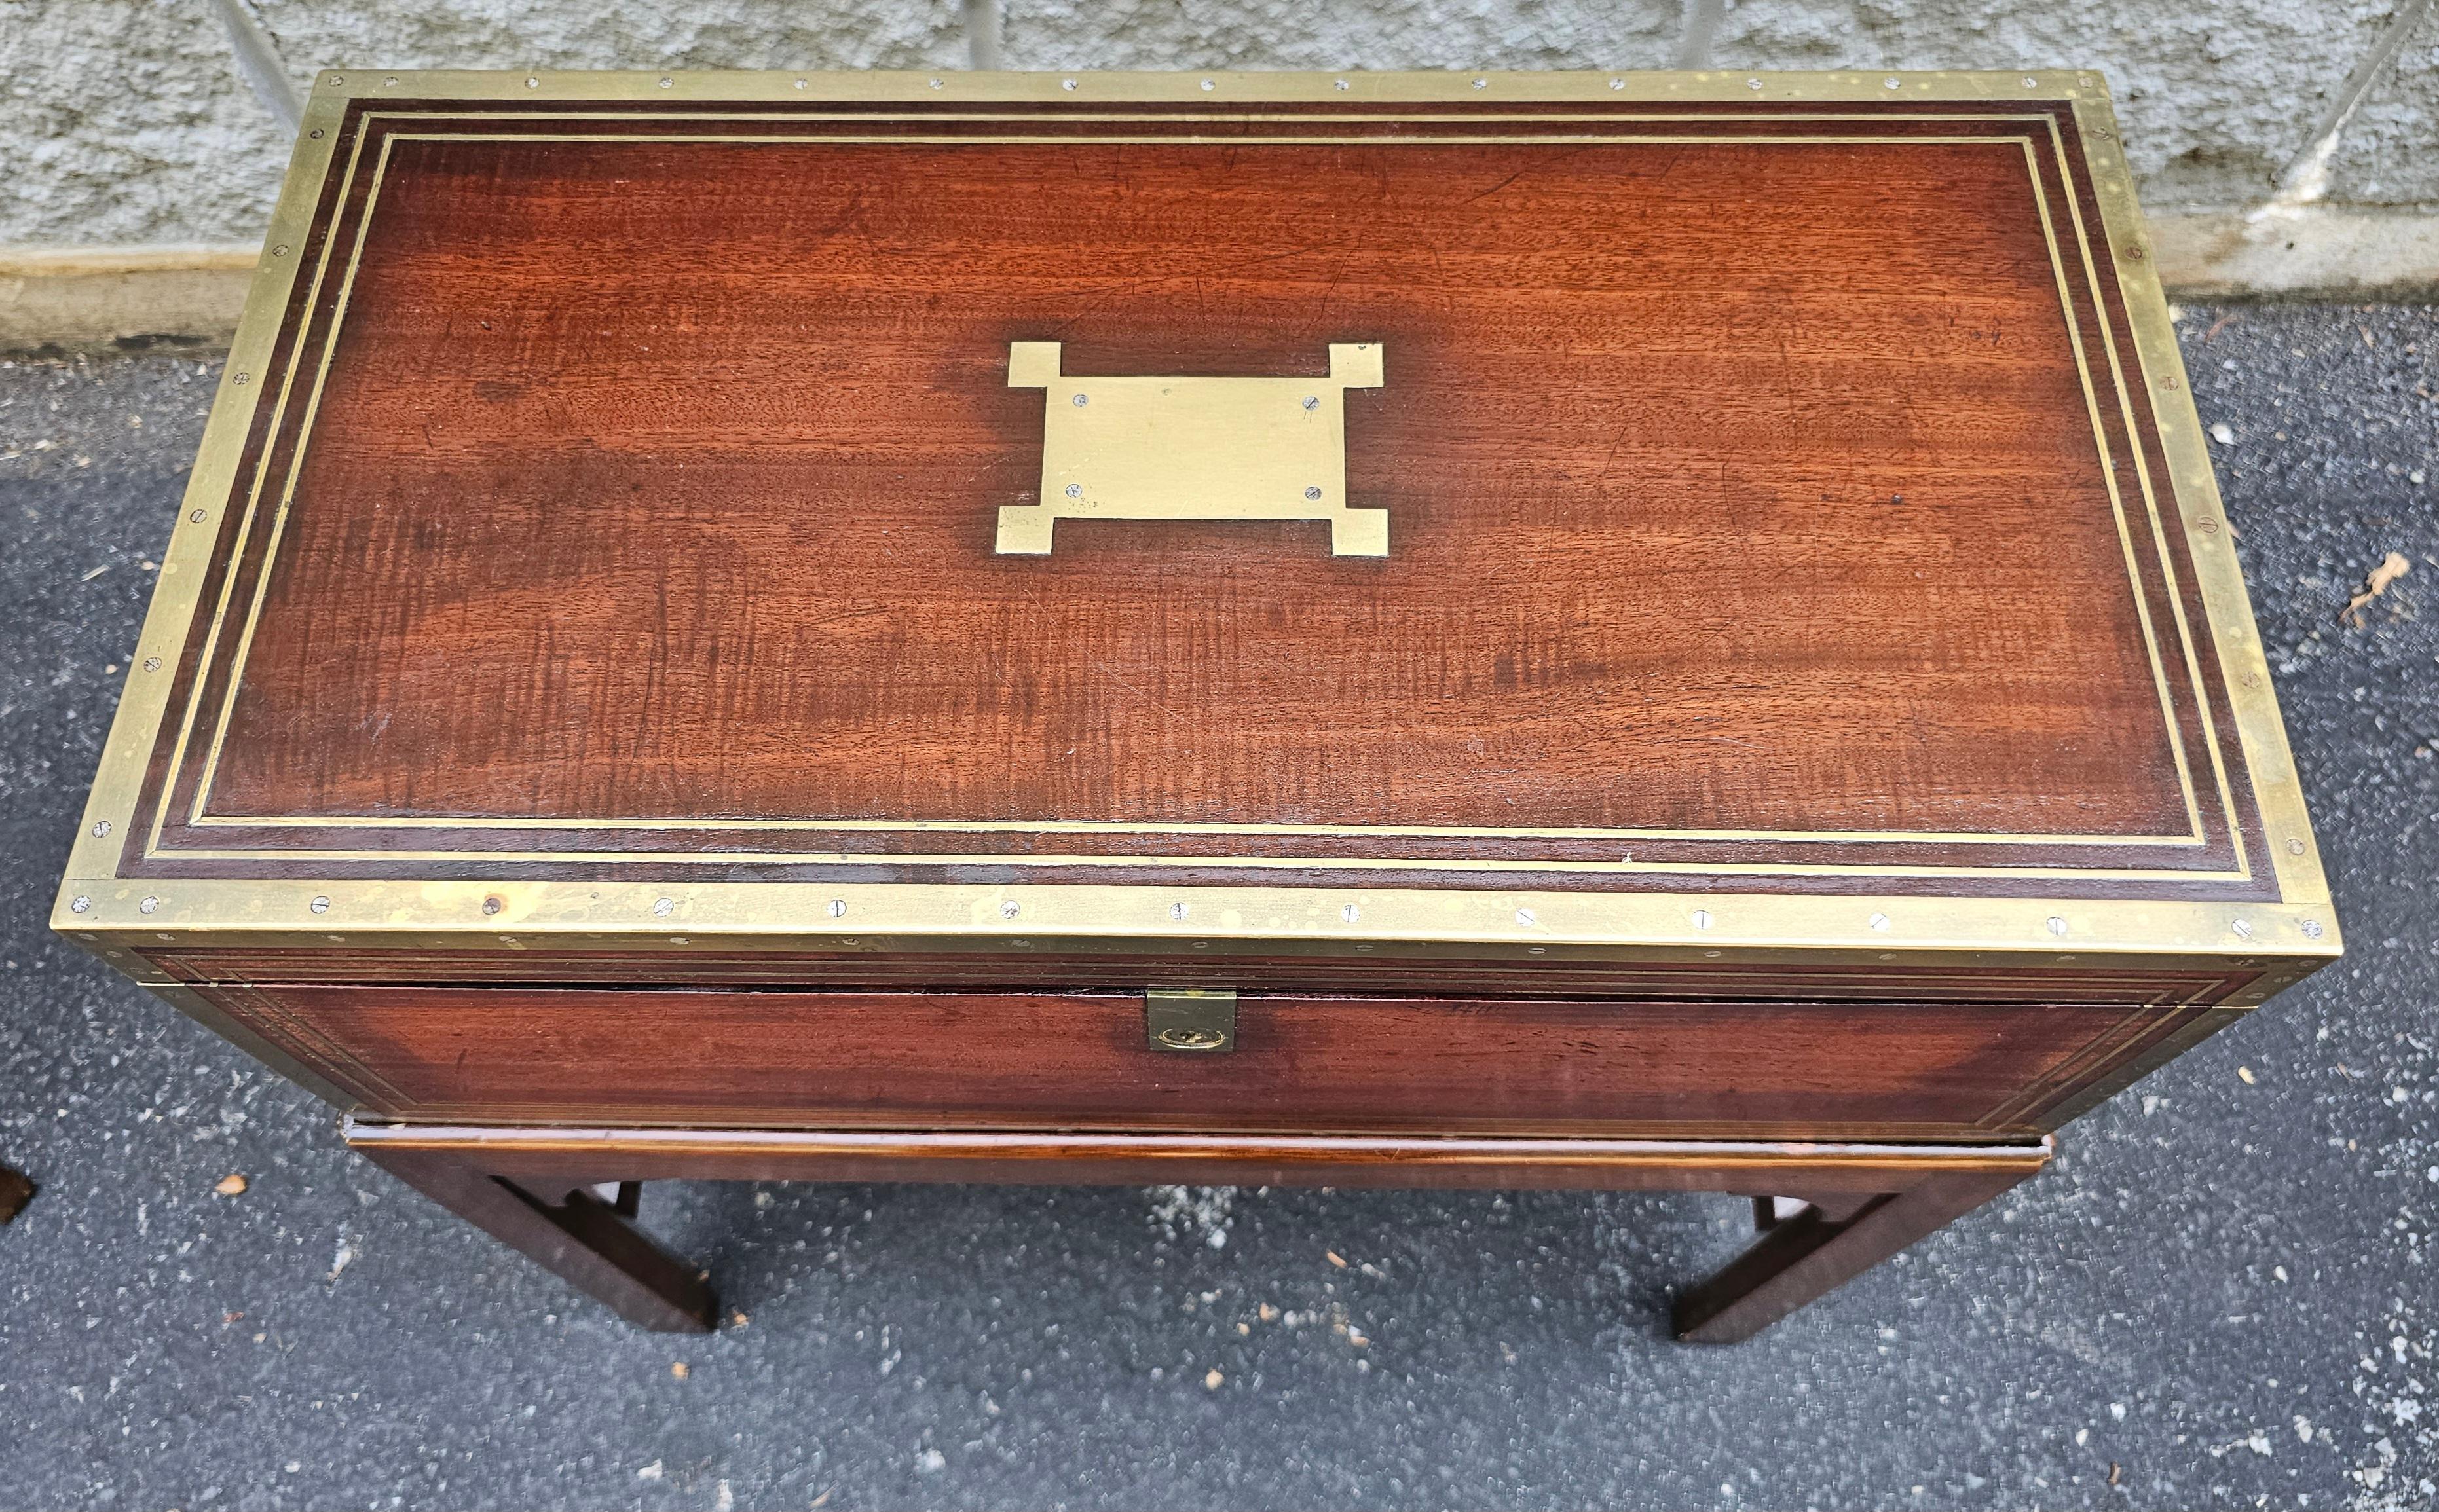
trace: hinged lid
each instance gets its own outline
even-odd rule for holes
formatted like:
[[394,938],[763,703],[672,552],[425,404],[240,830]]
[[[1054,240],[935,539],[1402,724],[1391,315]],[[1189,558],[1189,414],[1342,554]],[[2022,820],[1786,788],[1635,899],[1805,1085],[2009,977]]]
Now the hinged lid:
[[1059,950],[1152,940],[1176,951],[1754,953],[1779,959],[2328,956],[2336,925],[2104,95],[2092,75],[348,75],[320,80],[60,903],[60,926],[99,939],[434,946]]

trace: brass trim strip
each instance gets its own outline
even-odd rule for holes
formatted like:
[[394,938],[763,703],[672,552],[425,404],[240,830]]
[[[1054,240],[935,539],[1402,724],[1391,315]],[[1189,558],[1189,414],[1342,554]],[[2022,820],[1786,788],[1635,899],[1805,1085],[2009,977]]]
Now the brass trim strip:
[[2270,868],[2285,899],[2325,905],[2330,896],[2270,676],[2163,293],[2146,241],[2113,110],[2105,92],[2089,86],[2075,95],[2073,105],[2114,265],[2158,440],[2170,471],[2169,481],[2216,651],[2221,685],[2232,709],[2269,852]]
[[612,944],[656,951],[756,948],[867,952],[964,949],[1052,954],[1166,948],[1226,953],[1626,958],[1896,962],[2088,965],[2128,953],[2198,963],[2213,970],[2288,961],[2317,963],[2340,954],[2336,923],[2324,906],[2270,903],[1767,894],[1488,891],[1474,889],[779,882],[81,881],[69,880],[53,913],[53,926],[80,940],[146,947],[157,944],[474,946],[509,952]]
[[1202,1159],[1375,1160],[1402,1166],[1529,1164],[1581,1166],[1843,1170],[1932,1175],[1966,1170],[2038,1170],[2055,1155],[2055,1140],[1932,1145],[1785,1141],[1326,1135],[1035,1133],[990,1131],[551,1128],[384,1123],[350,1114],[341,1125],[349,1147],[404,1149],[457,1154],[472,1159],[611,1159],[638,1156],[716,1162],[790,1156],[815,1158],[959,1156],[1003,1160]]

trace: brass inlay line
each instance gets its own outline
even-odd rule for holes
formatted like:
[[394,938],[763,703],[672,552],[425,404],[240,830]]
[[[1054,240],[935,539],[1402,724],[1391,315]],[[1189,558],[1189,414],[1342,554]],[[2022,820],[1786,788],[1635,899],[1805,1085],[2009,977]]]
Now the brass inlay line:
[[[562,828],[738,828],[758,830],[1316,834],[1362,836],[1534,838],[1532,839],[1765,841],[1780,843],[1870,844],[2090,845],[2201,846],[2209,844],[2098,413],[2098,400],[2087,361],[2031,137],[1967,135],[1818,135],[1749,133],[1683,136],[1612,131],[1593,133],[1514,133],[1471,137],[1451,133],[1413,137],[1271,135],[1262,137],[1194,137],[1181,133],[1142,137],[974,134],[850,136],[817,133],[802,135],[691,135],[649,133],[385,133],[341,287],[339,300],[324,336],[305,420],[286,466],[285,482],[187,822],[197,827],[349,828],[350,827]],[[1005,821],[771,820],[742,821],[454,818],[439,816],[268,816],[255,819],[205,813],[315,414],[366,240],[392,143],[399,140],[662,143],[666,140],[763,144],[911,145],[997,144],[1069,146],[1100,144],[1253,146],[1386,146],[1596,144],[1629,147],[1641,145],[2019,145],[2025,155],[2089,414],[2092,416],[2102,475],[2116,519],[2156,688],[2160,693],[2190,827],[2181,835],[2052,835],[1985,832],[1456,828],[1397,826],[1270,826],[1257,824],[1130,824],[1117,821]],[[1996,876],[2020,877],[2069,876],[2123,880],[2203,880],[2250,876],[2249,867],[2233,873],[2059,868],[1879,867],[1879,866],[1619,862],[1416,862],[1403,859],[1280,857],[1020,857],[988,853],[977,857],[940,857],[918,853],[790,853],[771,850],[728,854],[715,852],[572,852],[356,851],[284,847],[276,850],[174,850],[159,847],[169,792],[156,816],[145,854],[230,860],[301,855],[378,860],[739,861],[766,863],[803,859],[840,862],[892,861],[916,864],[1361,866],[1445,870],[1681,870],[1738,875]],[[418,113],[367,113],[362,118],[337,204],[346,205],[365,138],[374,118],[431,118]],[[2064,165],[2055,119],[2044,113],[1995,118],[1991,116],[1910,116],[1908,119],[1985,120],[1992,118],[2043,120]],[[216,645],[237,571],[233,559],[206,646]],[[184,757],[196,709],[190,699],[169,776],[173,786]],[[2234,811],[2215,741],[2211,753],[2233,831]],[[1630,127],[1654,117],[1594,116],[1587,118],[1611,127]],[[302,332],[283,382],[283,406],[302,355]],[[1468,117],[1380,116],[1377,118],[1415,120],[1422,125]],[[316,290],[337,237],[326,239],[321,267],[316,270]],[[1855,118],[1880,116],[1808,115],[1767,118]],[[2106,328],[2096,283],[2092,287],[2095,314]],[[2137,470],[2146,502],[2150,499],[2148,473]],[[1246,120],[1280,120],[1278,116],[1247,115]],[[264,480],[258,473],[252,496],[258,499]],[[2123,377],[2113,362],[2112,375],[2122,386]],[[2180,630],[2190,634],[2180,608]],[[1146,120],[1177,118],[1147,114]],[[619,118],[615,114],[580,118]],[[496,113],[465,113],[496,118]],[[250,504],[247,529],[254,513]]]
[[[2041,176],[2039,159],[2030,139],[2023,139],[2023,150],[2036,206],[2050,258],[2066,331],[2084,393],[2087,413],[2114,524],[2133,588],[2133,603],[2176,763],[2191,830],[2199,836],[2202,831],[2202,822],[2178,716],[2156,635],[2097,395]],[[2095,316],[2105,327],[2106,313],[2096,285],[2092,291]],[[2228,816],[2232,829],[2235,819],[2231,810]]]
[[2228,835],[2235,851],[2238,872],[2252,875],[2250,849],[2237,818],[2232,782],[2227,770],[2181,585],[2151,476],[2143,437],[2092,248],[2092,240],[2080,210],[2074,168],[2054,116],[2048,126],[2078,250],[2116,396],[2140,493],[2144,499],[2168,604],[2178,631],[2178,638],[2223,812],[2229,817]]
[[1759,840],[1821,845],[2018,845],[2039,844],[2166,847],[2204,844],[2191,837],[2055,835],[2026,832],[1831,831],[1380,826],[1197,821],[767,819],[636,817],[629,818],[509,817],[378,814],[354,817],[205,815],[196,825],[229,828],[338,827],[380,830],[437,827],[479,829],[658,830],[679,827],[708,832],[776,830],[873,830],[946,833],[1068,832],[1123,834],[1261,834],[1349,838],[1388,835],[1460,838],[1540,838],[1586,841],[1626,840],[1727,843]]
[[[245,504],[197,666],[196,684],[185,708],[165,777],[162,797],[147,837],[146,856],[156,855],[177,781],[183,772],[203,692],[237,586],[245,543],[250,540],[310,329],[314,307],[339,238],[337,234],[361,158],[365,132],[353,133],[329,227],[326,231],[303,309],[307,312],[294,334],[252,482],[247,486]],[[207,750],[206,768],[187,822],[200,819],[210,773],[217,763],[229,703],[224,701],[223,720],[216,725]],[[232,695],[245,650],[241,646],[229,672]],[[267,584],[269,560],[267,554],[260,581]]]
[[453,861],[476,864],[508,863],[668,863],[779,865],[843,864],[910,866],[1110,867],[1448,872],[1513,872],[1908,878],[1972,877],[2001,880],[2198,881],[2240,881],[2245,874],[2228,871],[2021,866],[1850,865],[1838,863],[1526,860],[1372,858],[1145,854],[1036,855],[1006,852],[984,853],[591,850],[571,851],[365,849],[311,846],[272,850],[181,848],[167,854],[180,860],[254,861],[309,856],[329,862]]

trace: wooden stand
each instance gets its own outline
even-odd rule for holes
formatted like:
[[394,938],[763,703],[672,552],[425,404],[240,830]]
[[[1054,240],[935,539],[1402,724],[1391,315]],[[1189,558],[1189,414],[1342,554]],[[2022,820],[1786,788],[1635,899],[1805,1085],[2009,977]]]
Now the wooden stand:
[[1763,1198],[1770,1220],[1751,1249],[1679,1299],[1673,1326],[1679,1339],[1708,1343],[1740,1342],[2040,1170],[2054,1153],[2055,1142],[1954,1146],[1334,1136],[1276,1137],[840,1131],[523,1129],[380,1123],[349,1117],[344,1127],[348,1145],[401,1180],[640,1325],[660,1331],[709,1331],[717,1312],[707,1278],[633,1227],[635,1183],[646,1179],[993,1182],[1705,1190]]

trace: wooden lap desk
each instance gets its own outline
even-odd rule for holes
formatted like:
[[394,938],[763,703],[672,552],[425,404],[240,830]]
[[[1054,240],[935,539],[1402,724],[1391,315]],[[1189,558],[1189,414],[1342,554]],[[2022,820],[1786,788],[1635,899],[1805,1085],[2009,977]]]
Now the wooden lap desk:
[[510,75],[338,71],[319,80],[53,918],[58,928],[337,1106],[363,1154],[647,1327],[708,1327],[709,1285],[632,1226],[634,1182],[662,1179],[1311,1183],[1710,1190],[1757,1199],[1755,1245],[1678,1303],[1684,1338],[1742,1338],[2042,1168],[2059,1126],[2339,953],[2339,933],[2103,88],[2092,75]]

